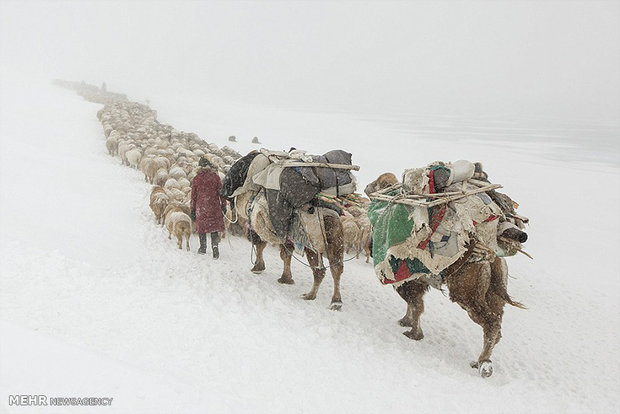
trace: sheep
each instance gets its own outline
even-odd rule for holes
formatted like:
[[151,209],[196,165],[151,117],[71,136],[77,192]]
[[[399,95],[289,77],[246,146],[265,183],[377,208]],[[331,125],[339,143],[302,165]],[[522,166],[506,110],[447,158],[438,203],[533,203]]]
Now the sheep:
[[106,139],[106,147],[108,151],[109,155],[113,156],[118,154],[118,141],[116,137],[111,135]]
[[191,187],[190,181],[186,178],[184,177],[182,177],[177,180],[179,187],[180,188],[182,189]]
[[191,218],[186,214],[181,211],[175,210],[171,210],[165,217],[166,226],[169,232],[169,239],[171,239],[173,233],[177,238],[178,243],[177,245],[179,249],[182,249],[183,237],[186,237],[186,250],[190,250],[189,240],[191,235],[191,229],[192,225]]
[[170,168],[169,172],[169,176],[174,179],[178,180],[181,178],[186,178],[187,176],[186,172],[178,165],[171,168]]
[[144,173],[144,178],[147,183],[149,179],[147,172],[147,168],[150,162],[153,160],[154,156],[152,155],[148,155],[146,150],[145,152],[144,150],[143,156],[141,159],[139,164],[138,169]]
[[191,187],[185,187],[181,190],[185,195],[183,199],[183,203],[189,205],[191,202]]
[[356,223],[360,229],[360,248],[359,250],[364,252],[366,258],[365,262],[369,264],[370,256],[370,245],[372,237],[372,225],[366,214],[364,214],[355,218]]
[[163,168],[160,168],[156,173],[154,177],[152,185],[153,184],[158,185],[163,187],[168,179],[169,178],[167,169]]
[[123,142],[118,144],[118,155],[120,156],[122,164],[125,165],[129,165],[129,163],[126,157],[126,153],[130,150],[134,148],[135,148],[135,144],[131,142]]
[[164,188],[168,189],[173,188],[180,188],[179,184],[177,180],[173,178],[169,178],[164,185]]
[[164,215],[165,210],[168,205],[169,199],[163,188],[159,186],[154,186],[151,192],[150,197],[150,207],[154,214],[157,221],[157,224],[161,224],[162,219]]
[[166,157],[156,156],[146,163],[143,171],[151,184],[154,184],[155,176],[160,169],[165,169],[167,174],[168,169],[170,165],[170,162]]
[[[177,200],[171,200],[166,207],[163,212],[162,219],[162,224],[165,225],[166,223],[166,218],[170,213],[174,211],[178,211],[182,212],[190,217],[190,211],[189,202]],[[192,222],[192,229],[191,227],[192,233],[194,230],[194,225]]]
[[359,251],[360,230],[353,216],[345,215],[340,217],[343,228],[344,240],[344,249],[347,254],[353,247],[358,253]]
[[138,169],[138,165],[142,157],[142,153],[140,149],[139,148],[135,148],[130,150],[125,153],[125,157],[130,167],[137,169]]
[[164,221],[166,216],[172,211],[180,211],[188,215],[190,215],[190,209],[189,204],[182,202],[175,201],[171,201],[167,206],[164,211]]
[[171,201],[173,200],[180,201],[184,200],[185,196],[186,196],[185,193],[177,188],[172,187],[170,188],[166,188],[166,193]]
[[149,142],[148,144],[149,146],[145,149],[144,154],[144,156],[147,156],[156,155],[157,150],[153,145],[153,144]]

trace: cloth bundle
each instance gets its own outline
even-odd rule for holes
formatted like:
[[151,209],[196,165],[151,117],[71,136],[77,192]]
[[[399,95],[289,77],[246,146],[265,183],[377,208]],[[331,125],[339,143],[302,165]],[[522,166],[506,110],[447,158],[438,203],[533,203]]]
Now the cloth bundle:
[[334,214],[325,210],[335,210],[329,206],[323,206],[316,197],[320,193],[336,196],[342,196],[353,193],[356,188],[356,181],[350,170],[329,168],[320,166],[306,166],[302,164],[321,163],[351,165],[351,154],[341,150],[334,150],[322,155],[308,155],[302,151],[278,152],[262,149],[248,154],[233,165],[224,180],[222,195],[231,198],[236,198],[245,193],[260,194],[263,213],[268,212],[270,224],[269,228],[273,231],[275,237],[281,240],[291,239],[317,251],[325,247],[308,241],[311,237],[302,237],[301,233],[306,233],[318,219],[313,219],[308,216],[316,213],[320,210],[324,214]]
[[[469,260],[489,260],[489,255],[505,256],[515,254],[517,250],[506,248],[505,243],[498,243],[498,235],[508,227],[520,225],[510,211],[504,211],[493,199],[500,195],[512,202],[508,196],[494,192],[494,198],[485,191],[473,194],[431,207],[423,205],[411,205],[383,200],[372,200],[367,214],[373,226],[373,257],[376,274],[383,284],[398,284],[414,278],[425,278],[431,283],[441,281],[442,272],[462,257],[470,243],[476,242],[486,254],[472,255]],[[404,195],[429,195],[443,192],[456,194],[471,193],[479,189],[480,182],[472,183],[474,176],[487,180],[481,166],[465,161],[459,161],[453,164],[436,162],[424,168],[406,170],[403,175],[402,189],[391,191],[385,195],[397,198]]]

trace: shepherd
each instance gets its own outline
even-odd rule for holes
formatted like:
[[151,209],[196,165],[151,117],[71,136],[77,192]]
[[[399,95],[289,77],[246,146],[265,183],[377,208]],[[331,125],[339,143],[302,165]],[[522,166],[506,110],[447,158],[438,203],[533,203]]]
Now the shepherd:
[[206,254],[207,243],[206,239],[207,233],[211,234],[213,256],[214,260],[219,258],[219,250],[218,246],[219,238],[218,232],[223,232],[225,229],[223,218],[226,211],[226,199],[219,194],[222,187],[221,180],[217,173],[217,168],[208,159],[201,157],[198,164],[199,167],[198,172],[192,181],[191,202],[191,216],[196,225],[196,230],[199,236],[200,246],[198,252],[200,254]]

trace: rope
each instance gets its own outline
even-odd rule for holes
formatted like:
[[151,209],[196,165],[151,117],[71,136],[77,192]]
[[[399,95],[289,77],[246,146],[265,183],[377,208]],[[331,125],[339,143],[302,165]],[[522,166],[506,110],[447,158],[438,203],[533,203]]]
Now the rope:
[[[231,224],[234,224],[238,222],[239,216],[236,207],[236,201],[237,197],[235,196],[231,203],[231,214],[232,216],[233,211],[233,209],[236,217],[233,222],[229,219],[228,218],[226,214],[224,214],[225,219]],[[235,205],[234,209],[232,206]]]
[[257,253],[256,247],[254,243],[254,231],[250,228],[251,234],[250,232],[251,244],[250,260],[252,265],[255,265],[257,261],[254,260],[254,256],[256,252]]
[[330,265],[326,267],[324,266],[317,268],[315,268],[301,260],[296,257],[294,250],[293,251],[289,251],[285,244],[281,244],[284,248],[291,256],[293,258],[297,261],[303,265],[312,269],[322,270],[326,270],[331,268],[334,265],[339,264],[343,264],[353,259],[361,252],[358,250],[357,254],[347,259],[344,259],[335,263],[330,263]]
[[[236,217],[233,221],[229,219],[228,219],[227,215],[224,214],[224,218],[231,224],[234,224],[238,222],[238,217],[239,219],[238,212],[236,210],[236,208],[233,209]],[[231,210],[231,214],[232,216],[232,212]]]

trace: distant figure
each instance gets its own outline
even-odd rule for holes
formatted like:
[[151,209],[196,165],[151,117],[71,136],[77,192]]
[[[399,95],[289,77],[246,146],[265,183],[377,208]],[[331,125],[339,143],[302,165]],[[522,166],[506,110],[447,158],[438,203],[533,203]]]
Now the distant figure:
[[255,144],[260,144],[258,137],[255,136],[252,140],[251,142]]
[[218,232],[223,232],[225,229],[223,218],[226,211],[226,199],[219,194],[222,187],[221,180],[217,173],[217,168],[202,156],[199,161],[199,171],[192,181],[191,192],[191,217],[195,222],[196,226],[196,230],[199,236],[200,246],[198,252],[200,254],[205,254],[207,245],[206,233],[211,233],[213,259],[219,259],[219,253],[218,244],[219,240]]
[[101,87],[101,91],[105,92],[107,91],[107,87],[105,82],[103,82]]
[[236,137],[234,136],[229,136],[228,141],[233,142],[237,142]]

